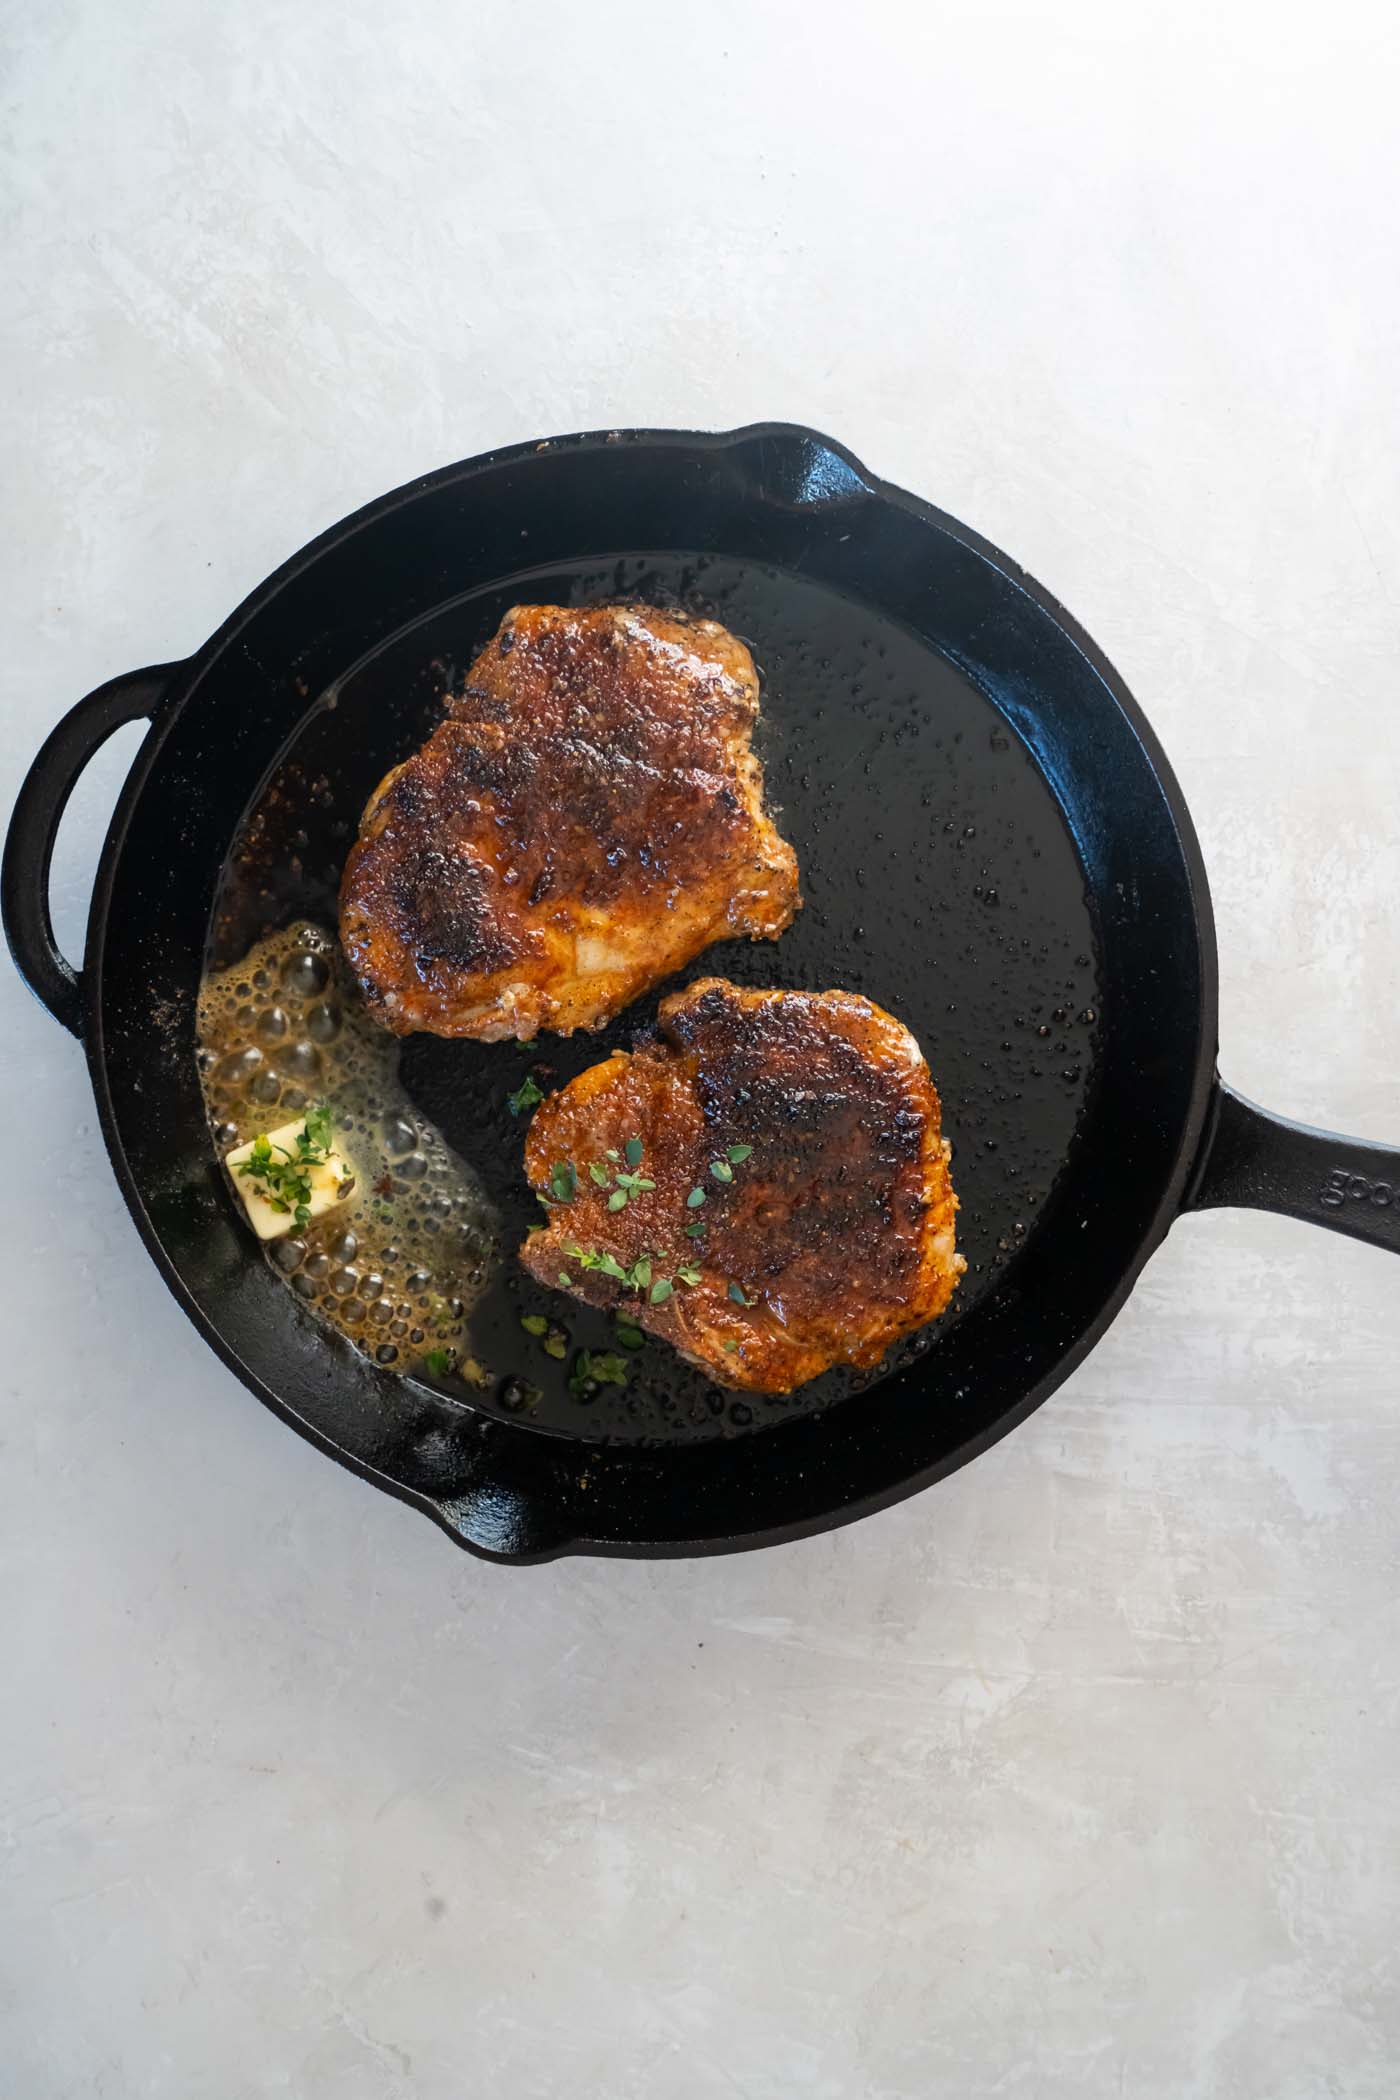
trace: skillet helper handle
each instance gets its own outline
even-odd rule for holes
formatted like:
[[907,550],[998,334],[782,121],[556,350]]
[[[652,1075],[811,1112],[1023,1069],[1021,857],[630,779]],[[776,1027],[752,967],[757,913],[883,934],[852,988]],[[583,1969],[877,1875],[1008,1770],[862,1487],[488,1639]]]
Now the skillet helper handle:
[[52,1015],[75,1036],[82,1036],[84,997],[81,977],[57,947],[50,911],[49,878],[53,848],[60,820],[76,781],[92,757],[111,734],[130,721],[153,716],[179,666],[166,664],[144,668],[106,682],[77,703],[59,722],[42,745],[23,782],[11,816],[0,874],[0,903],[6,937],[21,976]]
[[1228,1206],[1269,1210],[1324,1226],[1400,1254],[1400,1149],[1338,1136],[1277,1117],[1253,1105],[1218,1081],[1195,1183],[1184,1207],[1189,1210]]

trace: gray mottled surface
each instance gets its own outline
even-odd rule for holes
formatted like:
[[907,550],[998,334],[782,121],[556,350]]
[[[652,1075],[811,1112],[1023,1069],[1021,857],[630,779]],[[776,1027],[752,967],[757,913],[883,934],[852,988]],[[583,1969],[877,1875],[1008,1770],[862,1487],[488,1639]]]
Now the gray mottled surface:
[[[500,1570],[461,1558],[421,1520],[318,1459],[206,1357],[135,1243],[104,1164],[78,1050],[0,974],[6,1089],[3,1271],[10,1337],[0,1378],[0,2087],[18,2100],[554,2100],[982,2100],[1390,2099],[1400,2085],[1400,1264],[1283,1221],[1217,1214],[1178,1229],[1102,1348],[1026,1430],[940,1489],[851,1532],[735,1562]],[[1220,912],[1225,1063],[1236,1083],[1290,1112],[1400,1140],[1400,311],[1394,157],[1400,62],[1393,9],[1338,6],[640,6],[362,5],[8,0],[5,5],[1,798],[58,710],[107,673],[191,648],[283,556],[351,506],[441,460],[542,432],[617,423],[812,420],[1011,549],[1078,613],[1145,700],[1195,805]],[[128,739],[85,782],[59,854],[60,919],[70,943]]]

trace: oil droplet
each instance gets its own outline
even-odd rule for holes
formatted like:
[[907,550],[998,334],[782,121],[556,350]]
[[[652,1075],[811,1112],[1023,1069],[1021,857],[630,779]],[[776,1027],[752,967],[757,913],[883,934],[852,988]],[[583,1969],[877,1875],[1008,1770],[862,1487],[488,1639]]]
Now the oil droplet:
[[287,957],[282,967],[282,979],[287,991],[301,1001],[314,997],[325,989],[330,980],[330,965],[325,955],[309,948],[303,948],[295,951]]
[[283,1070],[296,1078],[309,1079],[317,1077],[321,1071],[322,1061],[320,1052],[314,1044],[306,1039],[293,1044],[282,1053],[280,1062]]
[[397,1113],[385,1118],[383,1125],[383,1138],[385,1149],[391,1159],[398,1159],[414,1151],[418,1143],[417,1130],[408,1119]]
[[246,1085],[262,1064],[262,1051],[255,1046],[244,1046],[229,1053],[215,1064],[213,1074],[214,1080],[220,1085],[231,1087]]
[[321,1001],[309,1009],[305,1023],[308,1036],[314,1043],[323,1044],[331,1042],[340,1031],[342,1020],[339,1008],[331,1001]]

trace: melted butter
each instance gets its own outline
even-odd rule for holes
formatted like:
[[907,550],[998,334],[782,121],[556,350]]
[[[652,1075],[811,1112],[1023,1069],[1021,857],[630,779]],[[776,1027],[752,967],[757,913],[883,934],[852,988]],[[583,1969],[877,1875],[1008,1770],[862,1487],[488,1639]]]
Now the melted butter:
[[261,939],[240,963],[204,978],[198,1005],[198,1063],[211,1134],[221,1161],[231,1149],[323,1102],[332,1109],[335,1145],[354,1169],[355,1189],[349,1198],[299,1233],[263,1243],[263,1256],[311,1311],[381,1365],[408,1371],[439,1350],[470,1384],[486,1384],[488,1375],[471,1354],[468,1316],[486,1281],[495,1250],[496,1223],[480,1180],[411,1104],[399,1081],[399,1042],[371,1019],[332,934],[306,920]]

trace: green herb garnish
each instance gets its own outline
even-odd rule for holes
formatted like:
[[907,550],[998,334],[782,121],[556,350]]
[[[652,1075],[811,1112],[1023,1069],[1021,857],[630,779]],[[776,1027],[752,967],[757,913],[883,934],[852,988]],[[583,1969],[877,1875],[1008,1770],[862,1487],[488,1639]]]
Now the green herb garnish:
[[435,1348],[425,1353],[423,1360],[425,1366],[432,1375],[441,1377],[447,1374],[451,1365],[451,1353],[443,1348]]
[[582,1399],[590,1397],[588,1389],[593,1383],[592,1376],[592,1360],[591,1353],[582,1349],[576,1357],[568,1375],[568,1385],[575,1396]]
[[577,1192],[577,1172],[572,1162],[560,1161],[554,1163],[551,1169],[549,1185],[552,1200],[558,1203],[567,1204],[573,1201]]
[[716,1180],[722,1183],[733,1182],[733,1169],[727,1160],[717,1159],[710,1162],[709,1171]]
[[628,1282],[628,1273],[610,1252],[588,1249],[571,1243],[565,1250],[569,1258],[577,1260],[586,1271],[599,1271],[623,1282]]
[[755,1301],[746,1295],[741,1285],[734,1281],[729,1281],[727,1295],[731,1301],[742,1306],[751,1306]]
[[645,1343],[645,1337],[642,1330],[633,1325],[619,1322],[615,1330],[617,1340],[624,1349],[635,1351],[641,1349]]
[[617,1212],[624,1208],[629,1200],[628,1193],[625,1189],[616,1189],[608,1196],[607,1207],[610,1212]]
[[507,1105],[512,1116],[517,1116],[538,1104],[544,1097],[542,1091],[533,1078],[527,1075],[519,1088],[507,1097]]
[[706,1230],[705,1223],[701,1220],[695,1220],[685,1227],[686,1237],[696,1240],[704,1237]]
[[739,1164],[751,1157],[754,1147],[750,1144],[740,1144],[727,1147],[727,1158],[731,1164]]
[[254,1139],[251,1156],[239,1165],[239,1173],[262,1184],[259,1193],[276,1213],[293,1216],[297,1228],[309,1223],[312,1192],[309,1169],[325,1164],[330,1155],[333,1121],[331,1109],[323,1104],[308,1111],[294,1141],[295,1151],[273,1143],[265,1133]]
[[568,1382],[576,1397],[587,1398],[589,1385],[609,1385],[626,1386],[630,1369],[626,1359],[612,1352],[594,1354],[586,1350],[580,1350],[570,1371]]
[[692,1188],[687,1197],[686,1202],[687,1208],[694,1209],[703,1205],[706,1200],[706,1191],[701,1187],[697,1186]]
[[731,1338],[723,1341],[721,1346],[726,1353],[734,1353],[738,1348],[739,1345],[736,1339]]
[[520,1325],[528,1333],[534,1336],[542,1336],[547,1330],[549,1323],[545,1316],[537,1314],[527,1314],[521,1316]]
[[643,1154],[643,1145],[640,1139],[634,1136],[628,1139],[623,1149],[628,1167],[634,1169],[641,1165]]
[[332,1116],[330,1108],[324,1104],[307,1111],[302,1130],[297,1139],[299,1150],[306,1151],[315,1148],[324,1153],[329,1151],[332,1128]]
[[543,1339],[542,1346],[546,1354],[555,1360],[564,1361],[568,1352],[568,1335],[562,1327],[550,1326]]
[[[656,1274],[654,1264],[658,1262],[671,1266],[672,1256],[643,1254],[629,1267],[624,1267],[611,1252],[569,1243],[563,1251],[585,1271],[603,1274],[630,1290],[649,1295],[651,1304],[660,1304],[671,1296],[676,1285],[693,1286],[701,1281],[702,1271],[692,1263],[676,1265],[673,1276]],[[567,1272],[561,1272],[561,1282],[567,1283]]]

